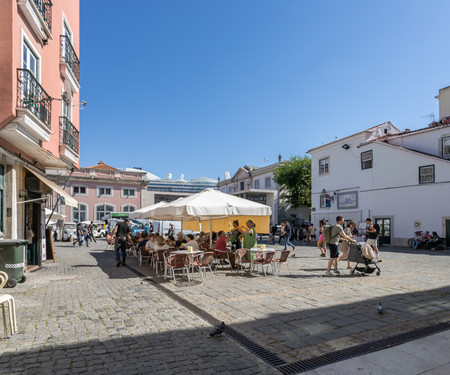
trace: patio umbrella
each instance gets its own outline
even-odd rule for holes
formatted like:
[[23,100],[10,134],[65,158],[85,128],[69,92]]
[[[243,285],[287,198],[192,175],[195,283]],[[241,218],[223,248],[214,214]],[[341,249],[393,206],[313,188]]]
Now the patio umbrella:
[[167,202],[163,201],[161,202],[147,206],[132,212],[129,215],[130,218],[139,219],[154,219],[151,215],[152,210],[153,210],[158,207],[160,207],[164,205],[167,205]]
[[53,216],[52,214],[52,210],[45,208],[45,217],[48,218],[49,218],[51,214],[51,217],[52,219],[58,221],[56,220],[61,220],[65,218],[66,216],[57,212],[53,212]]
[[221,226],[224,230],[229,230],[229,224],[230,220],[238,219],[245,220],[249,218],[254,219],[260,218],[259,222],[264,223],[262,227],[268,226],[265,230],[269,231],[271,208],[272,207],[208,188],[199,193],[186,197],[156,208],[152,210],[153,218],[161,220],[174,220],[175,218],[183,221],[183,229],[187,229],[185,225],[189,224],[189,229],[194,230],[192,225],[196,223],[209,223],[210,232],[215,227]]

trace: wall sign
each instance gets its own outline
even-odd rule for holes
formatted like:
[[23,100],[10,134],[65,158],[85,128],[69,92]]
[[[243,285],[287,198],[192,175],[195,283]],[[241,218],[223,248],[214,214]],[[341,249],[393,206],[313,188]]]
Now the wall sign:
[[337,193],[337,208],[340,209],[349,209],[358,208],[358,191],[349,191],[351,192],[347,192]]

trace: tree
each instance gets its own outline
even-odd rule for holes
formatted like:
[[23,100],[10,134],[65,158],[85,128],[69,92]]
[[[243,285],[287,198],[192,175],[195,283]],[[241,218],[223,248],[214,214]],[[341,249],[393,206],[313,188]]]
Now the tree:
[[274,181],[280,185],[282,198],[284,198],[292,208],[297,208],[301,206],[310,207],[311,203],[311,159],[307,156],[299,157],[301,156],[293,156],[287,161],[281,164],[274,172]]

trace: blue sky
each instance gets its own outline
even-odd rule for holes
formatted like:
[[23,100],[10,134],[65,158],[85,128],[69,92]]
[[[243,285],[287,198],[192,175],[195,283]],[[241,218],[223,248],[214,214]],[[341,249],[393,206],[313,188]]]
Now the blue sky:
[[432,113],[438,118],[438,102],[435,98],[439,89],[450,85],[449,69],[450,53],[447,30],[450,2],[446,0],[356,0],[352,1],[228,0],[151,0],[132,2],[109,0],[81,0],[81,98],[89,103],[81,112],[81,167],[95,165],[99,160],[118,168],[139,166],[165,179],[170,172],[176,177],[183,173],[186,179],[198,177],[223,177],[225,169],[233,173],[244,164],[260,166],[275,162],[279,153],[286,159],[293,155],[303,155],[309,149],[389,120],[401,129],[426,127],[432,119],[423,117]]

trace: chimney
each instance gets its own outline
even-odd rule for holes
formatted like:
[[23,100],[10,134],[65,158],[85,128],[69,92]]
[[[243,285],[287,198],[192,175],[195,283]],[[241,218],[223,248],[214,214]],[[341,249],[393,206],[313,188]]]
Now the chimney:
[[279,163],[280,162],[282,161],[282,157],[280,153],[278,156]]
[[404,132],[407,133],[411,131],[411,130],[407,128],[407,130],[406,128]]

